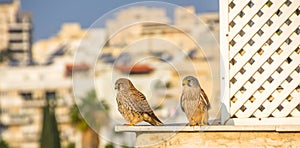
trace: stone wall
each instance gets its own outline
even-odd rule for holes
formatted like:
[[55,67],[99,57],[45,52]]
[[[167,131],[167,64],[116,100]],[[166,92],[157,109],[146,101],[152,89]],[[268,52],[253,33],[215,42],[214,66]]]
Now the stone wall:
[[167,148],[169,147],[174,148],[178,148],[187,147],[192,148],[197,147],[300,147],[300,125],[231,125],[221,125],[199,126],[185,126],[182,124],[172,124],[164,126],[150,126],[146,125],[128,126],[124,126],[122,125],[114,127],[116,132],[136,132],[136,147]]
[[174,148],[189,147],[300,147],[300,133],[294,133],[264,132],[181,132],[175,133],[167,132],[163,133],[157,132],[145,132],[137,134],[137,138],[136,145],[138,147],[165,148],[170,147]]

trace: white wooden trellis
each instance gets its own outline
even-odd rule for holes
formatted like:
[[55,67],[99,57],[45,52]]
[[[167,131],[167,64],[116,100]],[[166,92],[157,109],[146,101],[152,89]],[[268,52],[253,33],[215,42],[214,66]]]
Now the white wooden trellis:
[[221,77],[222,115],[222,123],[227,124],[246,124],[250,125],[267,124],[300,124],[300,28],[300,0],[220,0],[220,40],[221,62]]

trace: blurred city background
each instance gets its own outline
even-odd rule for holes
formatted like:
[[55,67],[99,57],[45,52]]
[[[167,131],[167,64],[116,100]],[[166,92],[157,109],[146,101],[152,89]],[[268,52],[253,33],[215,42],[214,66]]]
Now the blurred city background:
[[[118,10],[107,19],[97,24],[97,19],[110,9],[127,4],[123,2],[117,5],[104,4],[102,14],[92,13],[89,21],[83,19],[77,22],[59,19],[65,15],[53,12],[53,15],[61,15],[56,21],[45,17],[42,22],[34,19],[38,19],[42,16],[34,13],[44,13],[48,10],[34,9],[30,10],[27,1],[11,0],[0,0],[0,6],[0,136],[0,147],[64,147],[68,148],[95,147],[125,147],[134,145],[134,136],[114,132],[114,125],[126,123],[117,110],[117,105],[115,100],[114,81],[120,77],[129,77],[138,89],[146,95],[148,101],[160,119],[167,124],[174,123],[187,123],[186,117],[180,109],[179,104],[182,77],[188,75],[196,75],[211,101],[212,108],[209,112],[211,124],[218,124],[220,116],[219,87],[219,54],[218,50],[219,34],[219,28],[218,1],[208,2],[207,9],[204,2],[177,3],[182,6],[171,9],[145,5],[129,6]],[[63,11],[60,4],[58,12],[70,13],[66,4]],[[91,60],[91,56],[98,56],[94,64]],[[75,13],[73,17],[88,17]],[[27,6],[27,11],[22,10],[22,5]],[[58,30],[54,30],[56,25],[60,25]],[[151,21],[143,22],[149,20],[160,20],[157,22]],[[94,20],[96,23],[89,28]],[[78,12],[85,11],[78,8]],[[74,61],[76,54],[78,58]]]

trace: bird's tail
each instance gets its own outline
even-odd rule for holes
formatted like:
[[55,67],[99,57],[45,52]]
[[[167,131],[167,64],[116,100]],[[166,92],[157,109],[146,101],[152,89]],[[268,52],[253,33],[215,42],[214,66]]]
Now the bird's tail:
[[211,109],[211,104],[209,102],[207,105],[207,110]]
[[165,123],[161,122],[153,112],[152,112],[148,114],[149,118],[144,118],[146,122],[147,122],[154,126],[163,126],[164,124]]

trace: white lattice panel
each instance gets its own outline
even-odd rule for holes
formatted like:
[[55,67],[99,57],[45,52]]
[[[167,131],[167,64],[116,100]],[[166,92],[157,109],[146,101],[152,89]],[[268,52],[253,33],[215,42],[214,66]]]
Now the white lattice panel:
[[[227,114],[222,116],[222,121],[225,122],[231,120],[230,122],[239,121],[235,123],[245,124],[253,119],[253,121],[260,121],[261,119],[268,118],[268,122],[272,119],[278,121],[278,119],[282,120],[289,118],[298,122],[293,124],[300,124],[300,42],[300,0],[229,0],[227,1],[220,1],[220,7],[221,23],[220,27],[221,33],[221,51],[222,57],[221,61],[223,65],[222,74],[222,83],[223,107],[222,114]],[[282,121],[273,124],[287,123]]]

